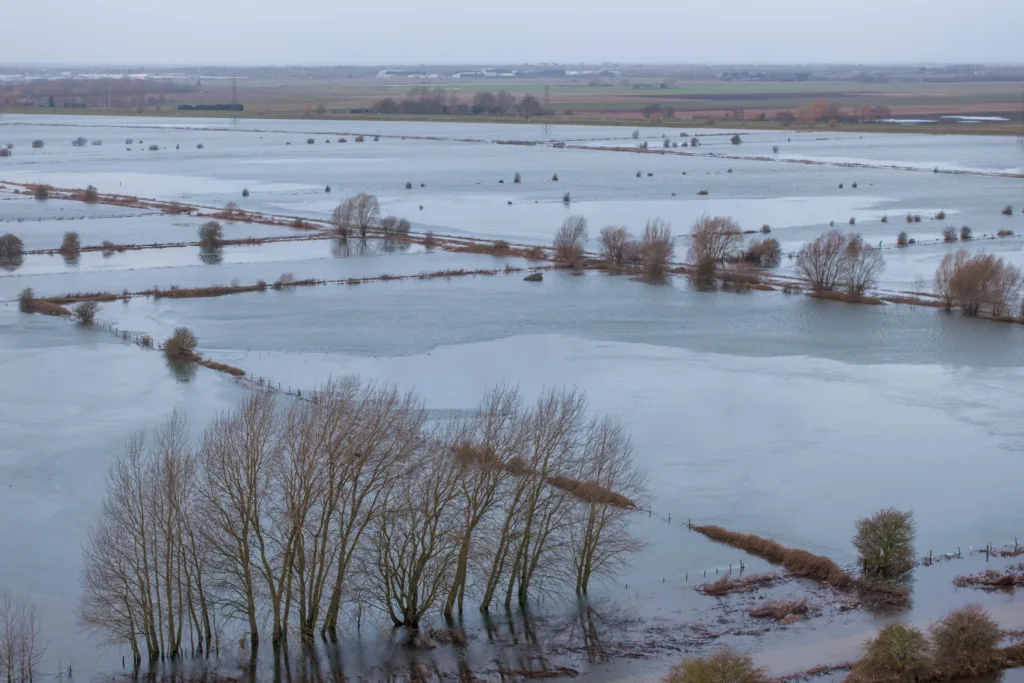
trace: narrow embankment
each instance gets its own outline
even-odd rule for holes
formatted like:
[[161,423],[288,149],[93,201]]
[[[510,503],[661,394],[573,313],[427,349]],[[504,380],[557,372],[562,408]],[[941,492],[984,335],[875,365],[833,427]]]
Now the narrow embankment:
[[691,528],[712,540],[729,545],[761,558],[773,564],[782,566],[793,575],[812,580],[827,586],[842,590],[856,590],[864,600],[877,607],[902,608],[909,605],[909,593],[901,586],[874,583],[852,575],[829,558],[800,549],[788,548],[773,540],[754,535],[735,532],[713,525],[691,526]]

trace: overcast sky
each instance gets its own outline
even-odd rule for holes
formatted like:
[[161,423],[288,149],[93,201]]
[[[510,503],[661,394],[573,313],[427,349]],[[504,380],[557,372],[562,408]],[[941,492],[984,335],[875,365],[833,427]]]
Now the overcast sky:
[[374,64],[619,61],[655,63],[944,62],[955,61],[1024,62],[1024,0],[641,0],[377,0],[363,3],[339,0],[3,0],[1,18],[0,63],[225,64]]

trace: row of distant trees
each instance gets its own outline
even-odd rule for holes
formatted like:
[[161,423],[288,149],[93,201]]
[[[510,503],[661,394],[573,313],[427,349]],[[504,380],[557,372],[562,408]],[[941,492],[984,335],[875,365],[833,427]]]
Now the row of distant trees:
[[505,116],[515,114],[528,118],[553,113],[544,108],[539,100],[533,95],[526,95],[519,99],[503,89],[497,92],[485,91],[475,93],[470,101],[463,101],[457,92],[438,87],[417,86],[411,89],[405,98],[398,100],[389,97],[375,102],[371,109],[375,113],[388,114],[435,115],[488,115]]
[[787,125],[796,122],[805,124],[827,122],[870,122],[890,118],[893,114],[888,106],[879,106],[861,105],[849,110],[843,110],[838,101],[815,101],[811,106],[798,109],[794,112],[790,110],[784,110],[777,113],[775,117],[777,121]]
[[528,406],[516,388],[492,388],[472,416],[429,422],[419,396],[347,378],[331,381],[313,395],[285,404],[270,392],[256,392],[209,424],[198,443],[192,442],[183,416],[177,413],[152,437],[134,434],[108,474],[105,500],[85,549],[81,619],[113,643],[131,645],[135,659],[180,656],[186,649],[217,650],[222,635],[250,641],[253,652],[266,636],[277,650],[294,633],[308,643],[317,631],[332,640],[338,628],[355,627],[372,611],[397,627],[417,630],[430,615],[460,616],[465,610],[529,604],[542,592],[565,590],[586,594],[593,578],[619,569],[642,544],[629,531],[629,515],[644,494],[645,477],[635,466],[629,435],[616,420],[591,415],[584,396],[575,390],[549,390]]

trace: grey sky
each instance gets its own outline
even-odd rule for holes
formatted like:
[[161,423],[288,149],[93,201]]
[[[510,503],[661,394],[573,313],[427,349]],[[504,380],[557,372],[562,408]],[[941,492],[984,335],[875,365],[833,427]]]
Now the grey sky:
[[719,0],[687,2],[674,0],[384,0],[357,3],[335,0],[39,0],[29,2],[4,1],[2,14],[3,38],[0,42],[0,63],[228,64],[359,64],[576,61],[606,61],[674,63],[915,62],[981,61],[1024,62],[1024,0]]

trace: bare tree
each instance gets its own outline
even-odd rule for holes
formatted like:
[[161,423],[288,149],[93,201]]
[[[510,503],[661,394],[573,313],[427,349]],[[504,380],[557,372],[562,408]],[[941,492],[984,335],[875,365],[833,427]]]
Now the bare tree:
[[742,232],[739,226],[732,218],[715,216],[716,217],[701,216],[694,224],[691,230],[691,240],[687,257],[688,262],[697,268],[697,280],[702,281],[710,281],[719,266],[734,256],[738,251],[742,242]]
[[41,637],[41,625],[35,604],[27,598],[12,595],[7,589],[0,587],[0,675],[6,683],[29,683],[40,675],[39,668],[46,649]]
[[564,490],[548,485],[549,477],[571,475],[583,444],[586,404],[585,398],[579,392],[550,390],[541,396],[532,414],[529,431],[529,456],[522,474],[526,484],[522,502],[517,514],[517,532],[512,556],[513,560],[505,600],[506,607],[510,605],[514,594],[521,606],[525,606],[538,582],[550,575],[555,544],[566,527],[575,499]]
[[658,278],[663,277],[666,269],[674,254],[674,242],[670,224],[661,219],[654,219],[647,222],[641,243],[641,251],[644,273],[651,278]]
[[625,265],[625,256],[626,246],[630,238],[628,230],[624,227],[614,226],[605,226],[600,232],[600,249],[601,257],[611,265],[618,267]]
[[516,99],[514,95],[503,90],[496,92],[494,105],[499,115],[503,116],[513,109],[516,103]]
[[584,253],[584,246],[587,240],[587,222],[584,216],[573,215],[566,218],[557,232],[553,243],[555,260],[573,267],[577,266],[582,260]]
[[803,247],[798,254],[796,261],[797,268],[810,283],[811,287],[816,291],[832,291],[843,274],[845,249],[847,242],[845,235],[838,230],[832,230],[820,236]]
[[420,446],[425,415],[420,399],[413,393],[402,394],[393,387],[373,386],[363,389],[357,402],[358,410],[347,433],[344,448],[344,466],[338,473],[340,483],[337,561],[321,633],[334,639],[346,580],[362,538],[369,524],[374,520],[396,484],[401,481],[410,461]]
[[395,626],[418,629],[423,618],[447,593],[457,561],[460,535],[458,529],[459,514],[454,504],[460,489],[459,467],[449,453],[454,445],[451,426],[446,426],[426,438],[410,468],[387,499],[373,525],[372,542],[374,550],[367,575],[379,605]]
[[645,476],[636,466],[629,436],[622,425],[610,418],[596,419],[589,426],[578,480],[603,491],[613,492],[630,500],[634,505],[615,504],[606,500],[595,499],[577,504],[571,516],[567,547],[575,579],[575,589],[578,594],[586,594],[592,576],[610,573],[622,567],[645,544],[630,533],[629,517],[645,491]]
[[877,284],[878,278],[885,265],[880,249],[866,245],[860,235],[851,235],[846,237],[846,245],[843,252],[842,277],[849,292],[860,295]]
[[164,426],[157,430],[152,447],[147,448],[144,434],[132,434],[126,443],[124,455],[113,465],[107,480],[107,489],[100,520],[91,530],[83,576],[84,589],[80,604],[80,616],[83,622],[113,642],[130,642],[136,662],[142,660],[138,637],[145,638],[147,654],[151,661],[162,656],[176,657],[180,654],[184,624],[191,616],[189,605],[205,599],[196,585],[186,580],[184,567],[189,561],[184,532],[191,512],[188,507],[195,474],[195,459],[188,441],[184,417],[176,411]]
[[[264,528],[270,490],[277,426],[274,397],[269,393],[253,393],[235,410],[218,416],[204,433],[200,456],[202,471],[199,486],[203,523],[202,532],[210,551],[210,572],[216,584],[219,599],[230,617],[240,618],[246,623],[253,654],[257,651],[260,639],[258,594],[261,588],[259,581],[264,572],[260,562],[267,559],[267,547],[260,548],[260,542],[270,530]],[[278,611],[273,615],[275,632],[280,628],[280,597],[272,587],[267,587]]]
[[519,390],[506,386],[499,386],[489,391],[484,397],[476,414],[457,439],[452,453],[460,465],[459,504],[462,517],[458,553],[452,584],[444,606],[445,616],[452,617],[456,607],[462,615],[469,572],[469,561],[475,545],[479,544],[478,530],[499,506],[515,469],[512,464],[522,453],[526,440],[526,419]]

